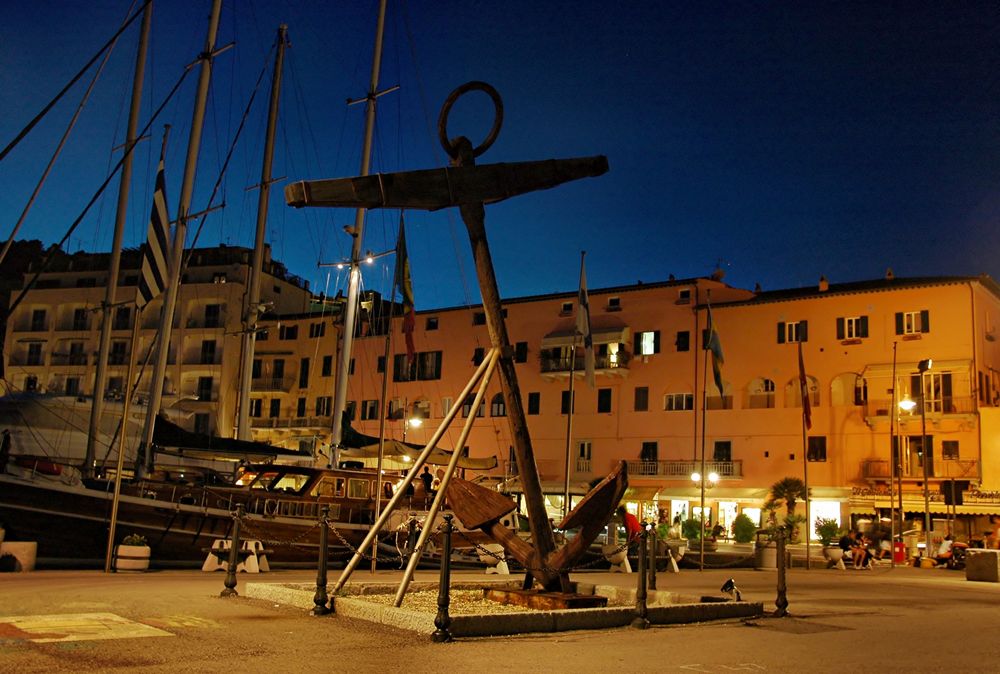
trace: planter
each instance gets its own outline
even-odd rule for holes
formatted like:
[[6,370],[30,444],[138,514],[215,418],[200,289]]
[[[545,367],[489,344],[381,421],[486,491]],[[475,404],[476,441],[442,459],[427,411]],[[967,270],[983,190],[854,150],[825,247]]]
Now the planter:
[[117,545],[115,549],[114,567],[116,571],[142,572],[147,570],[149,566],[151,550],[149,546],[121,545]]
[[627,558],[627,548],[620,549],[620,545],[611,544],[602,545],[602,553],[610,564],[618,565],[622,564]]
[[777,569],[777,545],[773,542],[762,543],[758,542],[754,550],[754,565],[756,569]]
[[16,561],[13,571],[26,572],[33,571],[35,566],[37,554],[37,542],[4,541],[0,545],[0,556],[9,555],[14,557]]

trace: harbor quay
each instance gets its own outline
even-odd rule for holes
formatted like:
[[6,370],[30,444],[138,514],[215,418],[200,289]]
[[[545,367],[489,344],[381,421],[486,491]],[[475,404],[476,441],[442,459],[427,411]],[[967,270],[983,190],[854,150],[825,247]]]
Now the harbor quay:
[[[993,637],[1000,629],[1000,584],[968,581],[960,571],[883,566],[867,571],[793,568],[787,571],[788,616],[772,617],[778,580],[776,571],[731,568],[661,572],[656,577],[658,590],[694,595],[722,597],[721,588],[731,578],[744,601],[763,603],[764,616],[679,625],[655,625],[643,630],[628,627],[460,639],[434,644],[431,633],[401,629],[338,615],[314,616],[306,609],[260,597],[257,587],[315,584],[315,572],[297,570],[237,575],[237,597],[220,597],[226,574],[172,569],[135,574],[56,570],[0,574],[0,672],[349,672],[442,671],[449,667],[475,671],[511,670],[520,672],[657,671],[728,672],[732,671],[825,672],[854,668],[884,672],[927,672],[945,662],[965,672],[992,672],[1000,668],[1000,646]],[[575,582],[628,589],[637,587],[636,573],[579,572],[571,575]],[[356,572],[348,583],[399,584],[401,571]],[[451,584],[496,583],[497,576],[455,570]],[[418,570],[413,584],[436,584],[438,573]]]

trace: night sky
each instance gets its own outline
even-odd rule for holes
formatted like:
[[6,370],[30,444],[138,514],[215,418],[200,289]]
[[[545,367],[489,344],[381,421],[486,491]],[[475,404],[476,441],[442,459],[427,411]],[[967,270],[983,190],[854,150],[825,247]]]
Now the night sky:
[[[504,97],[505,121],[499,139],[478,163],[605,154],[611,166],[609,174],[487,207],[487,225],[501,292],[506,297],[575,290],[581,250],[586,250],[590,288],[708,275],[720,263],[731,285],[769,289],[813,285],[822,273],[833,283],[881,277],[890,266],[897,276],[1000,274],[1000,85],[1000,5],[993,3],[514,2],[390,2],[381,85],[403,88],[380,98],[374,172],[438,167],[446,163],[434,131],[440,106],[451,89],[472,78],[492,83]],[[202,211],[240,117],[281,22],[287,22],[292,45],[286,69],[275,176],[295,180],[356,175],[359,168],[364,106],[345,107],[346,98],[363,96],[369,79],[376,2],[245,2],[226,2],[218,46],[236,40],[236,48],[217,57],[193,210]],[[128,3],[109,0],[3,2],[0,22],[0,146],[6,145],[110,36],[129,11]],[[111,151],[123,138],[137,30],[128,30],[115,50],[73,136],[18,237],[59,240],[119,155]],[[405,214],[417,309],[478,303],[479,296],[463,223],[454,211]],[[334,293],[345,284],[338,271],[316,266],[348,257],[353,212],[285,207],[280,182],[274,191],[267,235],[275,256],[319,291]],[[209,215],[197,245],[252,245],[257,195],[244,189],[258,182],[267,95],[265,79],[225,182],[226,210]],[[161,0],[156,6],[143,120],[204,45],[208,0]],[[197,74],[190,75],[137,155],[126,246],[143,241],[163,120],[172,124],[167,164],[171,216],[175,215]],[[0,234],[7,238],[85,88],[84,81],[0,165]],[[117,180],[67,244],[67,250],[109,251]],[[449,130],[479,141],[491,122],[491,107],[481,96],[458,104]],[[392,248],[399,213],[371,212],[364,245],[375,252]],[[365,286],[388,293],[393,262],[389,258],[365,275]]]

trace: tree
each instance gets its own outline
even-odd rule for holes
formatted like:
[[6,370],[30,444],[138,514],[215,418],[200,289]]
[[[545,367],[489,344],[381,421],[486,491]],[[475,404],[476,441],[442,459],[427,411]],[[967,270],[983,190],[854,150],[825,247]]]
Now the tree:
[[771,486],[768,501],[778,504],[784,504],[789,518],[794,518],[797,501],[806,499],[806,489],[805,484],[802,479],[795,477],[785,477],[775,483]]

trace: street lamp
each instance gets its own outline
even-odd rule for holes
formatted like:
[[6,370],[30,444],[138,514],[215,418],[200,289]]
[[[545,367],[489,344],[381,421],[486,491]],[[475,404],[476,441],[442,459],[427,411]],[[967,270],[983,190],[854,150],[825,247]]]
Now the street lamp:
[[691,477],[692,481],[700,487],[700,534],[699,538],[700,552],[700,570],[704,570],[704,550],[705,528],[705,495],[706,489],[710,489],[715,486],[719,479],[718,474],[714,471],[708,473],[704,480],[700,472],[692,472]]
[[[927,445],[926,424],[926,387],[923,374],[932,369],[932,358],[919,361],[917,368],[920,375],[920,394],[919,401],[921,416],[921,458],[923,477],[923,489],[925,505],[925,544],[924,555],[929,558],[932,554],[931,539],[931,519],[929,503],[929,453]],[[917,404],[908,396],[899,402],[900,408],[907,412],[911,411]]]
[[422,427],[423,419],[419,417],[412,417],[404,420],[403,429],[403,441],[406,442],[406,436],[408,428],[412,427],[417,428]]

